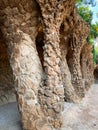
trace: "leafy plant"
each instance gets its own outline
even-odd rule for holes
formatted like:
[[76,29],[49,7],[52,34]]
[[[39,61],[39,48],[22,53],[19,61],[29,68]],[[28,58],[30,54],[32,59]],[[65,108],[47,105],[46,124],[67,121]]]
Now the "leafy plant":
[[88,5],[91,4],[93,6],[95,6],[96,5],[94,0],[77,0],[77,2],[76,7],[77,5],[79,15],[90,25],[90,33],[87,39],[88,43],[93,45],[93,55],[94,59],[93,57],[95,63],[98,63],[98,48],[95,47],[94,42],[95,38],[98,37],[98,23],[97,21],[94,25],[93,23],[92,25],[93,13],[90,9]]
[[90,11],[89,7],[81,6],[78,8],[78,12],[81,17],[88,23],[91,24],[93,14],[91,10]]

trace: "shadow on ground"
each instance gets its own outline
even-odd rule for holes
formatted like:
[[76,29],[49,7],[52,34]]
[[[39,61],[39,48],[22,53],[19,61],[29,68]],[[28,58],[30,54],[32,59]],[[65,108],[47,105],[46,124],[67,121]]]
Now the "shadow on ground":
[[19,116],[17,105],[16,103],[11,103],[4,105],[0,106],[0,130],[22,130],[22,129]]

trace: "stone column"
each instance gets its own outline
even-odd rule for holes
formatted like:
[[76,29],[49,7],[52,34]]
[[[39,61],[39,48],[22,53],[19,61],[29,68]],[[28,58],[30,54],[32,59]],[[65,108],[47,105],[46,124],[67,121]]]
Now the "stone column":
[[66,57],[67,56],[67,52],[69,56],[70,54],[68,52],[69,46],[68,43],[69,45],[69,39],[66,35],[68,34],[66,32],[65,34],[61,33],[64,35],[61,35],[60,47],[61,49],[61,70],[63,83],[64,89],[64,94],[65,98],[64,96],[65,101],[74,102],[79,102],[79,97],[78,97],[76,92],[71,82],[71,72],[70,72]]
[[[80,60],[81,56],[80,58],[81,51],[86,41],[85,39],[86,39],[89,34],[89,27],[86,22],[85,22],[81,19],[79,15],[77,15],[76,18],[77,20],[75,24],[75,28],[73,30],[72,34],[70,38],[71,38],[70,42],[72,53],[72,60],[70,64],[71,66],[71,73],[72,83],[75,89],[77,94],[78,94],[80,98],[84,97],[85,91],[84,93],[85,87],[83,84],[82,77],[82,73],[81,69]],[[86,33],[85,35],[85,31],[86,29]]]
[[74,49],[72,56],[72,60],[71,64],[73,65],[71,65],[72,69],[71,67],[72,72],[71,73],[71,77],[72,83],[75,89],[77,94],[80,93],[78,94],[82,96],[83,92],[82,87],[82,75],[80,65],[80,52],[79,51],[81,50],[76,49],[75,51]]
[[82,65],[81,63],[82,69],[82,73],[84,81],[85,86],[85,90],[87,91],[93,82],[94,80],[93,72],[94,70],[94,65],[93,58],[92,49],[92,45],[89,45],[86,41],[86,43],[83,47],[81,53],[81,61]]
[[43,75],[42,68],[38,55],[36,48],[35,41],[37,35],[38,29],[38,16],[39,18],[38,10],[36,2],[32,1],[33,0],[23,1],[6,1],[1,0],[0,3],[0,28],[3,35],[3,38],[7,46],[7,49],[9,57],[10,65],[12,70],[14,81],[14,85],[15,87],[18,104],[20,114],[23,127],[24,130],[44,130],[47,128],[43,125],[47,124],[47,121],[40,107],[40,105],[38,99],[38,91]]
[[[43,115],[41,111],[37,96],[38,95],[38,91],[41,80],[42,74],[42,70],[41,66],[36,49],[34,45],[34,41],[32,41],[29,35],[22,32],[21,33],[22,35],[21,40],[20,42],[14,45],[12,51],[11,49],[10,58],[10,64],[12,68],[14,77],[16,79],[14,79],[16,90],[17,99],[19,107],[19,109],[24,130],[28,130],[37,129],[34,127],[39,127],[37,126],[37,122]],[[10,47],[12,47],[11,44]]]
[[[56,25],[52,24],[48,24],[50,25],[45,25],[48,27],[44,28],[44,36],[45,34],[44,41],[45,44],[44,49],[44,64],[45,76],[45,80],[43,85],[42,88],[44,91],[44,95],[43,94],[39,96],[41,103],[42,101],[42,105],[45,115],[47,116],[51,119],[52,123],[52,125],[56,128],[54,129],[59,129],[61,127],[62,123],[61,113],[62,109],[62,101],[64,101],[64,90],[62,80],[60,66],[60,62],[61,54],[59,44],[60,41],[59,36],[59,29]],[[41,101],[42,98],[40,97],[44,96],[44,98],[45,99]]]
[[[60,36],[60,27],[62,20],[63,15],[61,15],[61,10],[58,10],[64,7],[57,1],[51,1],[44,0],[46,1],[38,0],[37,0],[41,9],[43,23],[44,41],[44,45],[44,63],[45,79],[39,94],[39,99],[42,105],[41,105],[43,109],[45,115],[49,118],[50,122],[50,125],[54,127],[53,128],[58,130],[61,128],[62,124],[62,114],[61,116],[62,108],[62,103],[64,100],[64,91],[61,74],[60,66],[61,54],[59,45],[60,39],[59,34]],[[60,2],[62,3],[61,0]],[[43,96],[43,101],[42,99]],[[43,91],[44,89],[44,93]]]

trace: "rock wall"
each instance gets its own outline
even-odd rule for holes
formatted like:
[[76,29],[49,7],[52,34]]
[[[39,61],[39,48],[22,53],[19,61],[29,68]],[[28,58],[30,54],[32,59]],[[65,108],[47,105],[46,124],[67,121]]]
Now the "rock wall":
[[6,47],[5,42],[2,38],[1,32],[0,34],[0,105],[7,103],[7,102],[16,101],[15,97],[15,93],[14,95],[15,91],[13,81],[12,73],[10,65],[8,58],[7,49],[7,45]]
[[98,66],[97,64],[94,70],[94,73],[95,81],[98,82]]
[[[86,39],[89,33],[89,26],[79,17],[75,8],[75,0],[66,1],[64,0],[49,0],[51,1],[43,0],[24,0],[20,1],[18,0],[14,1],[6,0],[0,0],[0,23],[1,39],[0,43],[1,47],[0,52],[2,55],[6,54],[7,62],[8,67],[7,68],[9,77],[5,83],[6,71],[2,71],[5,67],[1,67],[1,70],[4,76],[4,79],[0,79],[2,82],[1,89],[6,88],[6,84],[10,91],[15,88],[19,109],[24,130],[60,130],[62,126],[63,121],[63,117],[62,112],[64,109],[64,101],[78,102],[84,97],[86,88],[89,88],[92,82],[93,78],[93,65],[92,58],[91,47],[87,44]],[[3,57],[0,61],[4,64],[6,64],[1,61],[6,59]],[[11,84],[7,85],[9,82],[10,83],[9,79],[11,80]],[[89,53],[86,52],[86,48],[88,49]],[[84,64],[86,68],[84,73]]]
[[92,59],[93,59],[93,54],[91,53],[93,50],[93,46],[88,44],[87,42],[83,47],[83,48],[81,52],[81,65],[82,75],[83,83],[85,87],[85,91],[87,91],[91,85],[92,84],[94,83],[94,75],[93,72],[94,74],[94,70],[95,66],[94,63]]

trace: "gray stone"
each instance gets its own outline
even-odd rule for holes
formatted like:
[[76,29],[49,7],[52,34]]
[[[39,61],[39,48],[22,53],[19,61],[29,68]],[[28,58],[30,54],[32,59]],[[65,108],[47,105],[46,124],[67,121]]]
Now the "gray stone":
[[14,103],[10,103],[5,105],[0,106],[0,130],[22,130],[22,128],[21,124],[18,110],[17,105],[15,102]]

